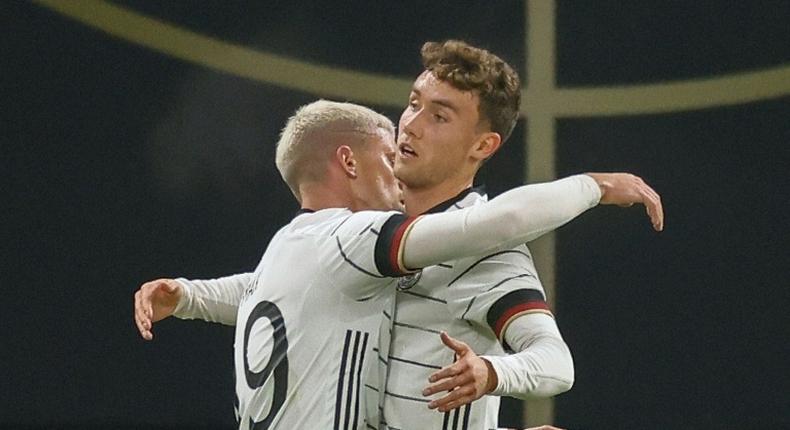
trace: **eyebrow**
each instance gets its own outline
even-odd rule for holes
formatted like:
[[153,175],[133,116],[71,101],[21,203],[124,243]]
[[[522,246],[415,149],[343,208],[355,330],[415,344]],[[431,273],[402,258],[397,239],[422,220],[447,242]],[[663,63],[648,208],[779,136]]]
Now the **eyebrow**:
[[[433,99],[428,102],[439,105],[447,108],[457,114],[458,110],[454,104],[448,100],[444,99]],[[419,96],[422,94],[417,88],[412,88],[412,92]]]

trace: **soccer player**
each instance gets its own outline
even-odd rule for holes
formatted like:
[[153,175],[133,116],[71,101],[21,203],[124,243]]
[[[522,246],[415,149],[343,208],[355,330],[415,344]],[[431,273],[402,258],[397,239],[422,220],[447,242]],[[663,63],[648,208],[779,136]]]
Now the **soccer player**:
[[[574,379],[572,358],[546,303],[544,293],[527,246],[522,244],[510,249],[487,252],[425,268],[419,281],[408,289],[397,289],[390,311],[384,313],[384,326],[380,336],[379,386],[369,388],[379,400],[378,409],[369,403],[368,417],[380,416],[374,426],[408,429],[487,429],[496,427],[500,395],[522,398],[553,396],[569,389]],[[514,129],[520,105],[520,85],[516,72],[499,57],[459,41],[425,44],[421,51],[424,70],[416,80],[400,120],[395,173],[404,185],[404,199],[409,215],[461,210],[481,204],[486,197],[472,187],[474,176],[485,160],[493,155]],[[660,197],[638,178],[632,178],[654,220],[654,228],[662,229]],[[438,332],[446,331],[454,340]]]
[[[512,129],[518,109],[518,79],[502,61],[488,53],[454,41],[443,44],[427,44],[422,53],[428,69],[418,79],[400,123],[401,133],[394,169],[403,183],[408,213],[438,212],[417,220],[394,213],[353,213],[347,210],[397,208],[392,198],[373,197],[387,183],[381,170],[370,169],[371,163],[341,152],[311,153],[309,166],[317,167],[322,154],[332,160],[325,176],[294,169],[310,181],[304,188],[286,168],[278,145],[278,167],[304,208],[325,209],[299,216],[276,235],[255,273],[205,282],[161,280],[144,285],[136,296],[137,323],[143,337],[151,338],[151,323],[171,314],[237,324],[236,348],[237,388],[242,426],[279,423],[286,428],[353,428],[358,421],[359,391],[367,391],[367,428],[495,428],[498,397],[491,396],[451,413],[437,414],[424,406],[437,407],[443,412],[489,393],[515,395],[550,395],[567,389],[572,381],[572,360],[547,308],[527,249],[520,244],[565,222],[580,202],[590,205],[588,192],[603,193],[602,203],[645,203],[657,230],[664,220],[656,193],[637,178],[629,175],[589,175],[509,191],[486,205],[482,196],[468,189],[480,164],[494,153]],[[374,344],[370,316],[384,307],[385,327],[372,360],[366,346]],[[384,277],[402,275],[422,266],[424,270],[401,280],[393,302],[385,303],[390,284]],[[379,376],[360,386],[361,363],[381,363]],[[524,231],[517,221],[492,216],[504,213],[507,207],[535,223]],[[337,199],[325,186],[347,187],[348,195]],[[239,285],[246,285],[237,318],[232,311],[239,300]],[[473,64],[481,64],[482,76],[466,77]],[[436,64],[459,68],[460,72],[445,74]],[[446,82],[447,76],[473,81],[459,84]],[[427,378],[439,378],[422,393]],[[444,329],[465,344],[446,335],[436,336]],[[363,176],[372,174],[378,179],[368,182]],[[516,353],[506,357],[505,348]],[[447,396],[435,394],[452,389]]]

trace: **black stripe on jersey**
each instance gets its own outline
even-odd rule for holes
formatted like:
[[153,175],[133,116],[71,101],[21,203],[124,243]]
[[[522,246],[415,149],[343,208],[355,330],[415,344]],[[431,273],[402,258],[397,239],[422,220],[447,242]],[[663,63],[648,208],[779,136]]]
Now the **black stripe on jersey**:
[[496,335],[499,337],[501,333],[497,333],[497,324],[503,316],[510,311],[511,313],[514,308],[526,306],[533,306],[546,308],[545,297],[541,291],[532,289],[518,289],[510,292],[499,298],[489,309],[486,316],[487,322]]
[[364,383],[364,387],[372,390],[376,392],[379,392],[378,388],[372,386],[366,383],[365,385]]
[[394,325],[418,330],[426,332],[428,332],[436,334],[440,334],[441,332],[437,330],[430,329],[409,324],[395,321]]
[[[499,282],[487,290],[486,292],[490,291],[498,287],[511,280],[520,278],[525,277],[535,277],[534,275],[527,273],[522,274],[507,278]],[[478,296],[474,296],[470,301],[464,313],[462,314],[461,319],[464,320],[466,315],[470,310],[473,304]]]
[[462,430],[468,430],[469,423],[470,419],[471,409],[471,404],[467,404],[464,408],[464,417],[463,421]]
[[456,408],[453,412],[452,423],[452,429],[454,430],[458,430],[458,421],[460,410],[460,408]]
[[385,391],[385,395],[401,399],[406,400],[414,401],[424,403],[428,403],[431,401],[427,399],[416,398],[408,396],[393,393],[389,391]]
[[449,422],[450,412],[445,412],[443,418],[442,430],[449,430],[448,427]]
[[370,296],[361,298],[360,299],[356,299],[355,301],[360,302],[364,302],[369,300],[375,297],[376,297],[377,294],[375,294]]
[[336,237],[338,248],[343,259],[353,267],[359,271],[370,276],[380,279],[386,277],[384,276],[378,275],[368,271],[359,266],[350,260],[345,253],[340,242],[339,237]]
[[[359,418],[361,378],[369,335],[367,332],[346,330],[345,340],[342,354],[336,399],[334,422],[334,430],[340,430],[357,429]],[[344,419],[341,427],[341,415]],[[352,345],[352,334],[353,336],[353,348]]]
[[416,293],[410,290],[401,290],[400,293],[408,294],[414,296],[430,300],[439,302],[447,305],[447,301],[445,300],[422,294]]
[[441,366],[433,365],[414,361],[405,359],[391,355],[388,357],[394,361],[397,361],[405,363],[433,369],[440,369],[443,367]]
[[386,359],[385,359],[380,355],[379,350],[377,347],[374,347],[373,350],[376,354],[379,361],[386,365],[388,364]]
[[360,231],[358,235],[360,235],[360,236],[366,232],[367,232],[369,228],[373,225],[375,221],[371,221],[367,226],[362,229],[362,231]]
[[354,335],[354,343],[353,352],[351,356],[351,360],[349,376],[349,380],[347,388],[345,411],[344,429],[349,429],[349,425],[351,412],[351,408],[353,396],[354,384],[354,380],[357,363],[357,357],[360,339],[360,332],[356,331]]
[[511,280],[525,277],[529,277],[536,278],[536,276],[530,273],[524,273],[518,275],[506,278],[496,284],[488,289],[487,292],[492,290],[498,287]]
[[335,227],[335,229],[329,234],[331,235],[335,235],[335,234],[343,224],[347,222],[353,215],[349,215],[339,224]]
[[453,266],[448,264],[441,263],[439,264],[436,265],[443,268],[452,269],[453,267]]
[[397,263],[392,261],[391,256],[394,247],[399,246],[399,243],[402,238],[402,231],[398,234],[403,225],[413,222],[413,218],[410,218],[402,214],[394,214],[382,225],[379,236],[376,241],[374,255],[375,264],[378,271],[385,276],[398,277],[406,274],[398,267],[396,267]]
[[347,329],[345,338],[342,356],[340,369],[338,377],[338,384],[336,396],[336,401],[334,421],[334,430],[340,430],[340,422],[341,406],[344,382],[345,378],[344,377],[347,361],[348,353],[352,332]]
[[541,291],[532,289],[518,289],[510,292],[499,298],[489,309],[487,316],[487,321],[492,328],[503,314],[512,307],[523,303],[537,301],[545,301],[545,297]]
[[461,319],[464,320],[467,313],[468,313],[472,306],[478,296],[474,296],[470,301],[464,313],[462,314]]
[[486,194],[484,186],[480,186],[472,188],[471,187],[466,189],[454,197],[447,200],[437,205],[430,209],[425,212],[426,214],[443,212],[450,208],[454,204],[461,201],[468,195],[472,193],[478,194],[482,196]]
[[523,251],[515,250],[505,250],[483,257],[471,265],[449,283],[446,287],[449,287],[458,280],[475,267],[482,262],[490,258],[500,255],[509,254],[513,253],[514,254],[520,254],[524,256],[529,259],[529,255]]
[[360,389],[361,379],[361,375],[364,364],[364,362],[369,333],[365,332],[363,335],[363,342],[362,347],[360,353],[360,357],[359,364],[357,370],[357,379],[356,388],[357,394],[355,402],[355,407],[353,425],[352,429],[356,429],[358,421],[360,396],[362,396]]
[[370,232],[374,233],[373,234],[378,236],[380,233],[379,231],[373,228],[370,228]]
[[383,310],[382,312],[385,317],[390,320],[392,319],[391,315],[388,314],[386,310]]

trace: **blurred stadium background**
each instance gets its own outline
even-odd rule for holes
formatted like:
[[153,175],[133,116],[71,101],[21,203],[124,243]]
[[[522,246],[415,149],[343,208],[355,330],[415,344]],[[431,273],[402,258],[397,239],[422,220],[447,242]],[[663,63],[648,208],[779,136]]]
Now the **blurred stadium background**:
[[162,276],[213,277],[252,269],[272,235],[298,208],[273,166],[274,142],[286,118],[300,105],[321,97],[366,103],[397,120],[412,80],[421,70],[418,52],[423,41],[460,38],[498,53],[518,69],[524,83],[524,115],[511,139],[480,175],[492,196],[521,183],[586,171],[626,170],[640,174],[663,195],[667,217],[666,232],[655,235],[640,210],[597,209],[534,246],[542,275],[576,363],[576,387],[551,401],[504,403],[502,424],[517,426],[550,420],[571,429],[637,428],[646,429],[790,428],[790,291],[790,186],[790,1],[603,2],[529,1],[270,2],[117,0],[107,1],[5,1],[0,4],[2,63],[2,255],[0,323],[0,428],[233,428],[232,328],[171,320],[159,324],[152,344],[139,340],[132,320],[132,295],[142,281]]

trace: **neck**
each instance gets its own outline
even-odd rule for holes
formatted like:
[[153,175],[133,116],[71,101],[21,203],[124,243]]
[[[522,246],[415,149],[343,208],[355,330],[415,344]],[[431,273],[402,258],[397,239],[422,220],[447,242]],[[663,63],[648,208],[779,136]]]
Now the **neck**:
[[330,208],[353,208],[353,199],[346,193],[339,193],[336,187],[331,187],[316,183],[310,184],[302,184],[299,189],[301,197],[301,209],[320,210]]
[[403,193],[407,214],[411,216],[419,215],[436,206],[456,196],[472,186],[474,177],[471,177],[467,179],[458,181],[448,181],[429,188],[423,188],[417,189],[404,186]]

